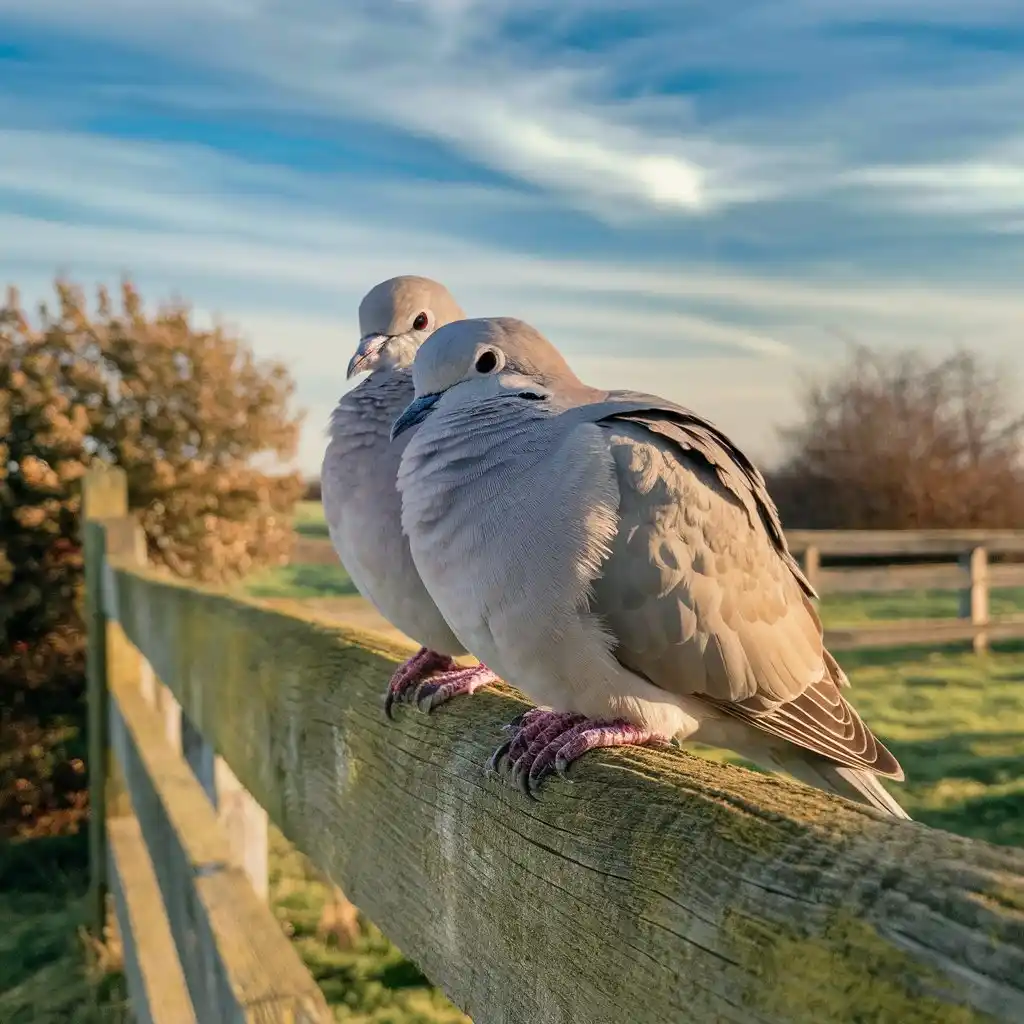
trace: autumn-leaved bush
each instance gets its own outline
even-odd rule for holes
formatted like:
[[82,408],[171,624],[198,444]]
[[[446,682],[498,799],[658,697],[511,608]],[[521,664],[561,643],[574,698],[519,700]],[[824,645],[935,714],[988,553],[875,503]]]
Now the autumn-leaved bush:
[[833,529],[1024,528],[1024,406],[1014,380],[1004,367],[969,349],[935,357],[916,350],[887,352],[857,345],[844,363],[807,382],[802,397],[800,422],[782,432],[788,455],[769,481],[787,528]]
[[[31,691],[58,691],[73,701],[82,691],[83,649],[81,614],[80,478],[94,460],[117,464],[127,472],[130,508],[145,529],[151,561],[179,575],[208,582],[229,581],[257,567],[287,561],[292,541],[291,510],[304,489],[299,473],[269,473],[266,463],[286,463],[294,456],[301,418],[291,410],[294,385],[283,364],[258,360],[246,344],[226,330],[193,326],[188,308],[176,304],[148,314],[133,286],[125,283],[117,309],[102,290],[92,314],[80,289],[59,281],[56,302],[31,319],[12,290],[0,311],[0,704],[4,709],[4,736],[0,748],[0,815],[18,801],[18,753],[11,753],[13,724]],[[34,721],[26,732],[35,747],[46,746]]]

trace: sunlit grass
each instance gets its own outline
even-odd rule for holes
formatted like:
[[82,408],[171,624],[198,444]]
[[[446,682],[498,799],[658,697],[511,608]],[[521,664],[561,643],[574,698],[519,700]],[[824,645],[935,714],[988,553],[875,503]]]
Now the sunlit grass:
[[[959,595],[957,591],[904,591],[884,593],[825,594],[821,602],[821,611],[824,624],[829,627],[850,626],[872,622],[906,619],[954,618],[958,617]],[[990,613],[993,617],[1024,613],[1024,588],[990,590]]]

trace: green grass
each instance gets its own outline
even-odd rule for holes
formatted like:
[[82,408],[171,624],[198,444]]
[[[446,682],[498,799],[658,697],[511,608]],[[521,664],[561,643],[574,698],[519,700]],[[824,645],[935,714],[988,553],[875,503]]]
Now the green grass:
[[[905,619],[954,618],[958,616],[959,594],[955,591],[904,591],[888,593],[862,593],[825,595],[821,602],[822,619],[827,627],[853,626],[870,622]],[[1018,614],[1024,612],[1024,588],[990,590],[990,615],[995,616]]]
[[119,1024],[127,1022],[125,989],[116,947],[108,948],[87,940],[83,930],[87,851],[85,833],[76,836],[35,838],[5,844],[0,854],[0,1020],[5,1024]]
[[321,910],[330,893],[328,887],[306,858],[289,845],[276,829],[271,830],[270,896],[277,916],[326,996],[337,1021],[349,1024],[470,1024],[466,1018],[371,924],[360,920],[360,936],[348,950],[320,940],[316,933]]

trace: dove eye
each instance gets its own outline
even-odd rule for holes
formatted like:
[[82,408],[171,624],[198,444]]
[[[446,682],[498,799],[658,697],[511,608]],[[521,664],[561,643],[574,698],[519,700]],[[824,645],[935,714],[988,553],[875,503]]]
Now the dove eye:
[[428,322],[428,316],[426,312],[420,312],[415,318],[412,325],[414,330],[420,331],[426,329]]
[[478,373],[485,374],[491,373],[498,366],[498,358],[495,352],[491,350],[486,350],[476,359],[475,368]]

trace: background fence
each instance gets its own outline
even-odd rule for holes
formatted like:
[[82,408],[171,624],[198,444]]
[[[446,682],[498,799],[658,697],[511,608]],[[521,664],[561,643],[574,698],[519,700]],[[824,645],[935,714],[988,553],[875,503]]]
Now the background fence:
[[593,755],[565,782],[554,780],[535,803],[482,769],[505,724],[526,705],[504,687],[427,716],[410,709],[390,724],[380,710],[385,683],[404,651],[375,636],[330,627],[156,575],[141,566],[138,531],[126,516],[123,476],[91,474],[86,490],[91,705],[96,715],[93,838],[96,917],[101,920],[108,888],[114,895],[133,1007],[139,1019],[157,1021],[317,1021],[331,1019],[322,996],[264,902],[266,815],[479,1024],[663,1024],[667,1022],[955,1022],[1024,1020],[1024,853],[889,819],[792,783],[670,751],[630,750]]
[[[991,591],[1024,589],[1024,531],[927,530],[923,531],[790,531],[786,536],[793,552],[801,558],[805,571],[823,598],[847,595],[953,592],[959,593],[957,617],[914,617],[852,625],[826,626],[826,641],[830,649],[838,651],[869,648],[930,645],[969,642],[981,653],[992,642],[1024,638],[1024,593],[1020,599],[1021,612],[996,616],[990,615]],[[337,555],[324,536],[299,536],[291,561],[337,567]]]
[[933,531],[793,531],[786,535],[792,549],[801,559],[806,573],[821,595],[914,591],[956,591],[960,594],[959,619],[908,619],[826,631],[826,644],[834,650],[971,641],[979,653],[992,641],[1024,638],[1024,614],[990,617],[990,593],[992,589],[1024,587],[1024,531]]

